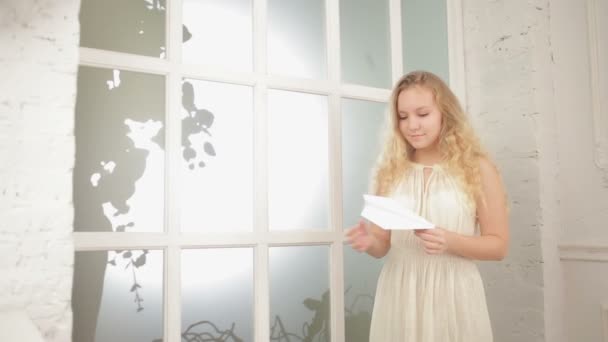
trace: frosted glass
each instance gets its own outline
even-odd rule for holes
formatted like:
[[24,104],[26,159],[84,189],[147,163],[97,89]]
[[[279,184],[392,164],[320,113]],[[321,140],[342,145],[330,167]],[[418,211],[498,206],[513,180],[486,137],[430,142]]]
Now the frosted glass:
[[182,83],[182,141],[181,176],[179,180],[181,187],[181,231],[197,232],[226,231],[252,231],[253,221],[253,96],[252,87],[186,79]]
[[390,32],[389,27],[389,7],[388,0],[349,0],[340,2],[341,51],[342,77],[343,82],[383,88],[391,88]]
[[142,73],[86,67],[80,67],[78,75],[75,123],[76,153],[74,180],[75,231],[154,232],[163,232],[164,208],[164,164],[165,114],[164,77]]
[[[359,100],[343,99],[342,104],[342,143],[343,197],[343,223],[345,228],[351,227],[359,221],[363,203],[362,194],[370,192],[369,187],[373,167],[381,151],[384,125],[388,108],[386,104]],[[345,318],[345,327],[346,341],[355,342],[367,342],[368,338],[377,280],[382,264],[381,260],[375,259],[366,254],[357,252],[346,246],[344,254]]]
[[270,73],[275,74],[318,79],[327,77],[325,38],[325,16],[324,11],[325,5],[323,0],[269,0],[268,5],[268,68]]
[[268,141],[269,151],[268,189],[269,213],[270,230],[301,230],[305,229],[326,230],[328,225],[328,119],[327,98],[323,96],[283,91],[271,90],[269,94],[268,106],[269,110],[269,137]]
[[329,248],[325,246],[306,246],[304,247],[274,247],[269,249],[270,292],[270,340],[275,341],[307,341],[330,342],[330,304],[329,281]]
[[401,0],[402,16],[402,22],[403,56],[404,70],[406,73],[414,70],[425,70],[433,72],[442,78],[445,82],[449,82],[448,36],[447,35],[447,17],[446,0]]
[[254,299],[253,288],[253,250],[249,248],[227,248],[223,249],[185,250],[182,253],[182,281],[181,285],[182,305],[182,337],[188,341],[211,341],[210,338],[216,338],[212,341],[220,341],[220,337],[226,338],[221,341],[254,341],[253,320],[253,305]]
[[242,71],[252,71],[253,63],[253,33],[252,0],[182,0],[183,34],[182,58],[185,63],[192,64],[198,64],[221,67],[227,70]]
[[382,103],[348,99],[343,99],[342,104],[342,163],[343,203],[343,227],[350,227],[358,222],[363,205],[362,195],[368,193],[372,170],[381,151],[384,125],[386,118],[387,105]]
[[72,298],[73,318],[73,341],[78,342],[148,342],[163,338],[163,252],[156,250],[124,250],[114,251],[75,252],[74,281]]

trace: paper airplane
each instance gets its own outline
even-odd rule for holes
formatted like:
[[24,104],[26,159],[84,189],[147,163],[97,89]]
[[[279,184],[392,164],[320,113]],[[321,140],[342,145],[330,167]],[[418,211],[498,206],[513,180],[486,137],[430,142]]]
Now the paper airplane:
[[435,225],[412,211],[402,204],[391,198],[371,195],[363,195],[364,199],[364,207],[360,215],[384,229],[395,230],[433,229]]

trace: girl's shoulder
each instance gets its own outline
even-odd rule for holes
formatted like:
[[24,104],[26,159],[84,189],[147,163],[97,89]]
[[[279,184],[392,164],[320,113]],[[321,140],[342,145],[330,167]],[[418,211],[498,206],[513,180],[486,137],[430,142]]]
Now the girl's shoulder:
[[483,157],[478,157],[478,159],[479,171],[482,178],[487,177],[494,177],[499,175],[499,171],[495,163],[487,157],[481,156]]

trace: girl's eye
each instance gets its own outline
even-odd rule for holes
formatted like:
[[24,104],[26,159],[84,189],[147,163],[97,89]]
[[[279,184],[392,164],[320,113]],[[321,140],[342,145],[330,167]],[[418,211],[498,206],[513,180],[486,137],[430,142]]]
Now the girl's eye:
[[428,115],[430,113],[423,113],[419,114],[419,116],[423,117]]
[[405,120],[409,117],[405,116],[399,116],[399,120],[402,121],[400,120]]

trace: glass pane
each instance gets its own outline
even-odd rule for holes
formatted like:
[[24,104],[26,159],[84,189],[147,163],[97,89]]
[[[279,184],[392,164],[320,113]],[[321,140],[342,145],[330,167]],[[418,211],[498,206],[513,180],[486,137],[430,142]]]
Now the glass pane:
[[368,342],[371,320],[378,277],[382,266],[382,259],[376,259],[366,254],[357,252],[348,247],[344,252],[344,260],[345,314],[345,341],[354,342]]
[[269,256],[270,288],[270,341],[307,341],[330,342],[330,305],[329,282],[329,248],[325,246],[307,246],[305,247],[270,247]]
[[164,191],[165,87],[164,77],[160,76],[126,71],[80,67],[78,77],[75,123],[76,153],[74,180],[75,231],[163,232]]
[[253,219],[253,96],[251,87],[186,79],[182,82],[182,137],[181,190],[181,226],[183,231],[252,231]]
[[442,78],[445,82],[449,82],[449,71],[446,0],[401,0],[402,16],[402,21],[403,57],[404,69],[405,73],[416,70],[425,70],[433,72]]
[[342,79],[346,82],[388,89],[391,85],[389,11],[388,0],[350,0],[340,2],[341,49]]
[[123,250],[112,251],[76,252],[75,261],[72,299],[73,317],[73,341],[118,342],[160,341],[163,337],[163,251]]
[[323,0],[269,0],[268,5],[268,67],[269,73],[307,78],[326,78],[325,21]]
[[[382,136],[387,108],[386,104],[359,100],[343,99],[342,104],[342,159],[343,181],[343,223],[345,227],[350,227],[358,222],[363,205],[362,194],[370,192],[369,188],[372,170],[381,150]],[[347,247],[344,254],[345,316],[345,327],[346,341],[359,342],[368,341],[372,310],[377,280],[382,263],[366,254],[358,253]]]
[[82,0],[80,14],[81,29],[80,34],[80,46],[86,47],[165,58],[165,1],[153,0],[126,1],[121,0]]
[[231,248],[225,249],[183,250],[182,255],[182,337],[184,341],[253,341],[253,303],[254,299],[253,274],[253,250],[249,248]]
[[185,63],[217,66],[236,71],[251,71],[253,63],[252,39],[253,34],[252,7],[252,0],[183,0],[182,14],[183,18],[183,34],[182,57]]
[[322,96],[283,91],[271,90],[269,94],[269,173],[268,177],[269,187],[269,224],[271,230],[289,230],[308,229],[325,230],[328,226],[328,110],[327,98]]
[[381,152],[384,124],[388,108],[386,104],[359,100],[342,99],[342,144],[343,222],[344,227],[350,227],[358,222],[363,205],[363,194],[370,193],[369,186],[374,165]]

